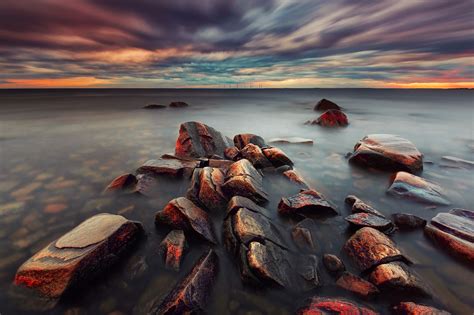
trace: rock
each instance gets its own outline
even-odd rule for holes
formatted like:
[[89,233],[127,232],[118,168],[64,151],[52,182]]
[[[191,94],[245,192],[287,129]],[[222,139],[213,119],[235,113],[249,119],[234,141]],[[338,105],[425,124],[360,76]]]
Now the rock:
[[354,213],[366,213],[381,217],[381,218],[385,218],[385,216],[381,213],[372,207],[361,200],[357,197],[352,195],[348,195],[345,200],[346,203],[352,206],[351,210],[353,214]]
[[161,304],[154,304],[147,314],[196,314],[203,313],[206,309],[207,302],[212,292],[213,287],[217,277],[218,267],[218,257],[212,249],[203,255],[183,280],[178,283],[175,287],[165,298]]
[[348,272],[344,272],[338,279],[336,283],[338,286],[359,296],[363,298],[368,299],[372,298],[378,294],[379,290],[371,283],[355,275]]
[[474,267],[474,211],[459,209],[454,209],[447,213],[440,213],[433,218],[425,227],[424,232],[431,240],[452,255],[468,263],[470,267]]
[[274,147],[270,148],[265,148],[262,150],[266,158],[270,161],[273,166],[277,168],[285,165],[292,166],[293,166],[294,163],[288,157],[281,149]]
[[296,195],[289,197],[282,197],[278,205],[278,212],[283,215],[300,215],[304,216],[307,214],[328,214],[326,213],[334,214],[338,214],[334,206],[333,206],[320,194],[317,191],[309,189],[311,190],[303,190]]
[[254,144],[250,143],[245,146],[245,147],[241,149],[240,153],[242,157],[242,158],[246,159],[250,161],[254,167],[259,168],[264,168],[272,166],[272,164],[263,153],[261,148]]
[[295,170],[288,170],[283,172],[283,175],[287,178],[292,182],[296,183],[306,189],[309,189],[309,186],[301,175]]
[[310,299],[310,301],[307,306],[300,309],[297,313],[299,315],[317,315],[321,314],[342,315],[377,315],[378,313],[368,308],[359,305],[354,302],[345,299],[339,298],[328,298],[316,296]]
[[242,149],[247,145],[251,143],[260,147],[261,148],[266,147],[266,144],[263,138],[257,135],[248,133],[246,134],[241,134],[235,135],[233,141],[236,147],[241,150]]
[[182,230],[172,230],[163,240],[160,244],[160,252],[163,257],[165,262],[165,266],[169,269],[179,271],[183,257],[184,252],[186,245],[186,241],[184,233]]
[[397,172],[390,187],[388,188],[387,193],[391,194],[391,195],[416,201],[418,202],[436,205],[449,205],[450,203],[441,187],[420,177],[411,174],[406,172]]
[[35,290],[45,297],[59,298],[65,291],[84,283],[89,279],[107,270],[109,266],[137,240],[142,228],[140,223],[130,221],[121,216],[103,213],[96,215],[88,219],[55,241],[51,243],[28,260],[19,268],[15,276],[14,284],[24,286]]
[[381,264],[404,259],[403,255],[393,242],[385,235],[378,230],[368,227],[364,227],[354,233],[346,243],[344,247],[345,252],[351,257],[359,269],[363,271],[367,270]]
[[158,188],[158,183],[156,178],[148,173],[146,174],[140,174],[136,176],[137,180],[136,188],[136,192],[142,195],[147,196],[149,197],[154,195]]
[[347,116],[342,112],[343,111],[332,109],[334,110],[328,110],[326,111],[315,120],[310,122],[310,124],[317,124],[324,127],[344,127],[348,125],[349,124]]
[[432,307],[419,304],[416,304],[412,302],[402,302],[397,305],[393,307],[393,314],[396,315],[451,315],[451,313]]
[[189,177],[193,173],[194,169],[199,166],[200,161],[192,161],[173,159],[168,159],[158,158],[160,159],[150,160],[144,163],[142,166],[137,169],[136,173],[139,174],[162,175],[174,177],[183,177],[181,176]]
[[240,151],[237,147],[233,146],[229,147],[224,150],[224,157],[230,160],[236,161],[239,159],[240,155]]
[[46,205],[46,206],[43,210],[44,213],[52,214],[59,213],[66,209],[68,207],[67,204],[63,203],[54,203]]
[[169,104],[169,107],[174,108],[180,108],[186,107],[190,106],[186,103],[181,101],[174,101]]
[[312,139],[297,137],[288,137],[286,138],[273,138],[269,140],[269,143],[288,144],[304,144],[313,145],[313,143],[314,143]]
[[426,220],[423,219],[417,216],[411,214],[401,213],[394,213],[396,214],[392,214],[392,219],[395,225],[400,229],[405,229],[407,230],[419,228],[423,228],[426,224]]
[[411,295],[430,296],[429,290],[426,285],[422,283],[418,276],[414,273],[404,264],[400,262],[393,262],[379,265],[370,273],[369,280],[380,289],[392,293],[398,292],[401,293],[406,293]]
[[292,228],[291,233],[292,238],[296,245],[302,250],[311,251],[315,251],[316,247],[313,241],[313,237],[311,232],[311,228],[314,228],[314,221],[308,218],[301,221]]
[[474,161],[465,160],[463,159],[451,156],[444,156],[443,155],[442,160],[445,164],[445,165],[453,167],[465,168],[469,169],[474,167]]
[[164,208],[163,210],[156,213],[155,220],[155,224],[165,224],[175,229],[180,229],[187,233],[191,233],[197,235],[210,242],[216,244],[217,242],[212,223],[207,213],[189,200],[183,197],[179,197],[170,201]]
[[143,107],[145,109],[161,109],[166,108],[166,105],[156,104],[149,104]]
[[333,109],[336,110],[343,110],[337,104],[329,100],[323,98],[315,105],[314,110],[317,111],[324,111]]
[[268,195],[263,189],[263,180],[262,176],[247,159],[242,159],[232,164],[227,171],[225,183],[222,185],[222,189],[227,196],[230,197],[238,195],[249,198],[257,203],[265,203],[268,199]]
[[128,174],[124,174],[117,177],[106,187],[104,191],[107,192],[134,192],[136,188],[137,180],[137,179],[134,174],[126,173]]
[[227,160],[220,160],[214,159],[210,159],[206,161],[208,162],[201,163],[205,165],[202,166],[208,166],[214,168],[219,168],[225,174],[229,168],[233,163],[233,161]]
[[393,226],[391,221],[379,216],[368,213],[355,213],[346,217],[345,220],[355,226],[360,227],[371,227],[381,231],[386,231]]
[[266,216],[270,214],[268,210],[258,205],[250,199],[245,197],[239,196],[233,196],[228,203],[227,210],[227,216],[235,214],[240,208],[245,208],[248,210],[262,214]]
[[210,157],[214,155],[224,156],[224,149],[231,146],[230,141],[219,132],[213,128],[198,122],[187,122],[180,125],[179,135],[177,141],[176,140],[175,154],[180,157],[190,157],[195,158],[206,157]]
[[365,137],[356,144],[354,148],[354,152],[349,159],[350,162],[366,167],[371,167],[385,170],[406,171],[412,173],[417,173],[423,169],[423,160],[422,155],[415,146],[411,142],[396,135],[384,134],[373,134]]
[[334,275],[338,275],[345,271],[346,269],[344,264],[340,258],[335,255],[329,254],[324,254],[323,259],[323,263],[326,268],[328,272]]
[[127,264],[125,273],[126,271],[127,278],[128,280],[133,281],[145,275],[149,267],[144,256],[133,256],[129,261]]
[[224,174],[219,168],[205,167],[204,169],[196,168],[193,174],[192,183],[190,188],[187,193],[187,198],[197,204],[202,205],[207,209],[214,211],[221,211],[225,209],[227,204],[227,199],[221,188],[224,182]]

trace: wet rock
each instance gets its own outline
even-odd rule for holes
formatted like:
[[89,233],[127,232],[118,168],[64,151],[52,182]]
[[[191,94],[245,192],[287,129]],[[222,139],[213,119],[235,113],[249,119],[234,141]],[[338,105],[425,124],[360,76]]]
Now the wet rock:
[[334,275],[338,275],[345,271],[346,269],[344,264],[340,258],[335,255],[329,254],[324,254],[323,259],[323,263],[326,268],[328,272]]
[[424,231],[426,235],[440,247],[448,252],[452,255],[468,263],[471,267],[474,266],[474,211],[461,209],[454,209],[447,213],[440,213],[433,218],[425,227]]
[[340,107],[335,103],[329,100],[323,98],[315,105],[314,110],[316,111],[320,111],[333,110],[331,109],[337,110],[341,110],[341,107]]
[[313,143],[314,143],[312,139],[297,137],[288,137],[286,138],[274,138],[269,140],[269,143],[288,144],[302,144],[313,145]]
[[54,298],[59,297],[67,290],[77,285],[85,283],[89,279],[103,272],[128,248],[136,241],[143,228],[140,223],[130,221],[119,215],[105,214],[99,214],[88,219],[75,228],[47,246],[32,257],[21,266],[16,273],[14,283],[23,286],[33,289],[45,296]]
[[45,206],[45,207],[43,210],[44,213],[53,214],[59,213],[66,209],[68,207],[67,204],[63,203],[53,203]]
[[194,170],[199,165],[200,161],[192,161],[173,159],[168,159],[158,158],[160,159],[150,160],[144,163],[142,166],[137,169],[136,173],[139,174],[162,175],[174,177],[183,177],[181,176],[190,177]]
[[385,235],[378,230],[368,227],[364,227],[354,233],[346,243],[344,247],[345,252],[350,256],[358,267],[360,269],[364,271],[381,264],[404,259],[403,255],[393,242]]
[[259,168],[264,168],[272,166],[272,164],[263,153],[261,148],[254,144],[250,143],[245,146],[245,147],[241,149],[240,153],[242,157],[242,158],[246,159],[250,161],[254,167]]
[[395,292],[419,295],[422,296],[430,296],[428,287],[423,283],[421,281],[418,276],[407,267],[404,263],[398,262],[391,262],[393,263],[382,264],[376,267],[371,273],[369,277],[370,282],[376,285],[380,289],[391,293]]
[[205,167],[204,169],[196,168],[193,174],[192,183],[190,188],[187,193],[187,198],[199,205],[203,205],[207,209],[214,211],[221,211],[225,209],[227,204],[227,199],[221,188],[224,182],[224,174],[219,168]]
[[423,168],[423,160],[422,155],[415,146],[411,142],[396,135],[384,134],[373,134],[365,137],[356,144],[354,148],[354,152],[349,159],[350,162],[358,164],[365,167],[371,167],[385,170],[406,171],[412,173],[420,172]]
[[208,162],[201,162],[202,166],[208,166],[214,168],[219,168],[225,174],[230,167],[233,163],[233,161],[227,160],[210,159],[206,161]]
[[317,124],[324,127],[344,127],[348,125],[349,124],[347,116],[342,112],[343,111],[332,109],[334,110],[328,110],[326,111],[315,120],[311,121],[310,124]]
[[175,229],[182,230],[186,233],[189,233],[197,235],[210,242],[215,244],[217,243],[212,223],[207,213],[189,200],[183,197],[179,197],[170,201],[164,208],[163,210],[156,213],[155,220],[155,224],[165,224]]
[[296,195],[290,197],[282,198],[281,199],[278,205],[278,212],[283,215],[301,215],[303,216],[311,214],[338,214],[334,206],[329,203],[321,194],[314,190],[303,190]]
[[180,157],[191,157],[195,158],[206,157],[210,157],[214,155],[224,156],[224,149],[231,146],[230,141],[219,132],[213,128],[204,124],[197,122],[187,122],[180,125],[178,140],[176,141],[175,154]]
[[164,259],[165,265],[169,269],[179,271],[183,257],[184,252],[186,245],[186,241],[184,233],[182,230],[172,230],[165,238],[160,245],[160,252]]
[[450,203],[441,187],[420,177],[404,172],[397,172],[390,187],[388,188],[387,193],[402,198],[410,199],[418,202],[436,205],[449,205]]
[[129,173],[125,174],[124,174],[117,177],[106,187],[104,191],[107,192],[134,192],[136,188],[137,180],[135,176],[135,175]]
[[156,178],[148,173],[144,174],[141,174],[137,175],[137,177],[136,192],[144,196],[148,196],[149,197],[154,195],[158,188],[158,183]]
[[154,304],[148,312],[148,314],[194,314],[203,313],[206,309],[207,303],[212,292],[213,287],[217,277],[218,269],[218,257],[212,249],[202,256],[185,278],[177,284],[173,290],[167,295],[161,304]]
[[133,281],[145,275],[149,267],[144,256],[134,256],[127,264],[126,270],[127,278],[132,281]]
[[256,145],[261,148],[265,147],[267,145],[266,144],[263,138],[257,135],[248,133],[246,134],[241,134],[235,135],[233,141],[236,147],[241,150],[242,149],[247,145],[250,143]]
[[359,296],[363,298],[368,299],[372,298],[379,293],[379,290],[371,283],[355,275],[348,272],[344,272],[338,279],[336,283],[338,286]]
[[316,248],[311,231],[312,228],[314,228],[314,221],[307,218],[297,224],[292,228],[291,235],[293,240],[298,247],[303,250],[310,251],[314,251]]
[[348,195],[345,199],[346,203],[352,206],[351,210],[353,214],[354,213],[366,213],[385,218],[385,216],[371,206],[367,204],[357,197],[353,195]]
[[306,189],[309,189],[309,186],[301,175],[295,170],[287,170],[283,172],[283,175],[290,180],[290,181],[295,183]]
[[236,161],[239,159],[240,155],[240,151],[237,147],[233,146],[229,147],[224,150],[224,157],[230,160]]
[[447,315],[451,315],[451,313],[432,307],[411,302],[402,302],[397,305],[393,307],[393,314],[396,315]]
[[268,199],[268,195],[263,189],[263,180],[262,176],[247,159],[242,159],[232,164],[227,171],[225,183],[222,185],[222,189],[227,196],[230,197],[238,195],[241,196],[246,197],[258,203],[265,203]]
[[359,305],[354,302],[345,299],[339,298],[327,298],[316,296],[310,299],[310,301],[307,306],[300,309],[297,313],[299,315],[317,315],[321,314],[344,315],[374,315],[379,314],[374,311],[368,308]]
[[266,158],[270,161],[273,166],[277,168],[286,165],[291,166],[295,165],[294,164],[291,160],[281,149],[274,147],[270,148],[265,148],[262,150]]
[[423,228],[426,224],[426,220],[423,219],[417,216],[411,214],[401,213],[394,213],[396,214],[392,214],[392,219],[395,225],[400,229],[404,229],[408,230],[412,229]]
[[386,231],[392,227],[392,223],[391,221],[379,216],[368,213],[355,213],[346,217],[345,220],[354,226],[361,227],[369,227],[374,228],[381,231]]
[[180,108],[186,107],[190,106],[186,103],[181,101],[174,101],[169,104],[169,107],[174,108]]
[[166,105],[156,104],[149,104],[143,107],[145,109],[161,109],[166,108]]
[[266,216],[270,214],[268,210],[258,205],[250,199],[245,197],[239,196],[233,196],[228,203],[227,210],[227,216],[235,214],[240,208],[245,208],[248,210],[262,214]]
[[463,159],[451,156],[444,156],[443,155],[442,160],[446,166],[462,168],[468,168],[466,169],[474,168],[474,161],[465,160]]
[[26,197],[31,194],[42,186],[43,185],[39,182],[32,182],[10,193],[11,196],[16,199],[21,199]]

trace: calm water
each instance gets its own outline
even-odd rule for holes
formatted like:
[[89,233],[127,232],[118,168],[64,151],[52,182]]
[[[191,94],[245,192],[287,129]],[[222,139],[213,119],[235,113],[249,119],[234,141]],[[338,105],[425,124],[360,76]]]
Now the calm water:
[[[44,246],[92,215],[102,212],[119,213],[131,219],[142,221],[147,234],[134,251],[108,273],[77,293],[67,297],[49,313],[64,314],[143,314],[154,300],[162,298],[189,269],[205,249],[206,244],[191,242],[180,273],[166,271],[158,253],[159,243],[168,230],[154,227],[154,214],[172,198],[184,195],[189,184],[188,180],[164,182],[161,193],[156,198],[114,197],[101,194],[104,187],[116,176],[126,172],[132,172],[145,161],[173,151],[180,123],[192,120],[201,121],[231,137],[238,133],[254,133],[269,139],[274,137],[297,136],[314,139],[314,145],[278,145],[295,161],[295,166],[309,183],[337,205],[342,215],[317,221],[318,253],[341,253],[342,245],[352,233],[342,218],[351,212],[344,204],[345,195],[355,194],[386,215],[397,212],[409,212],[428,219],[453,207],[474,208],[474,171],[441,167],[441,157],[445,154],[474,161],[474,92],[465,90],[438,91],[430,90],[364,90],[310,89],[304,90],[96,90],[0,91],[0,314],[20,314],[35,306],[34,300],[27,303],[12,291],[10,285],[16,270],[22,262]],[[344,156],[362,136],[373,133],[394,133],[411,140],[431,163],[425,164],[422,176],[438,183],[447,190],[453,203],[450,207],[428,208],[424,205],[395,199],[385,194],[391,174],[371,171],[350,166]],[[364,302],[338,289],[321,264],[320,269],[325,286],[305,295],[271,289],[259,290],[242,285],[234,260],[219,244],[216,248],[220,261],[220,271],[208,310],[209,314],[291,314],[309,295],[346,296],[386,314],[392,301],[385,296],[370,302]],[[472,314],[474,307],[474,275],[472,271],[437,248],[419,230],[414,232],[397,232],[391,237],[415,263],[412,267],[435,292],[434,300],[418,300],[450,311],[455,314]],[[346,109],[350,122],[347,128],[330,130],[302,124],[318,115],[311,108],[322,97],[335,101]],[[274,176],[267,176],[264,183],[271,194],[271,200],[266,207],[276,214],[277,201],[284,195],[291,195],[297,190]],[[144,110],[140,108],[149,103],[167,104],[175,100],[187,101],[191,106],[184,109]],[[284,229],[289,229],[293,223],[274,214],[274,221]],[[215,228],[220,234],[223,217],[213,217]],[[358,272],[346,258],[347,269]]]

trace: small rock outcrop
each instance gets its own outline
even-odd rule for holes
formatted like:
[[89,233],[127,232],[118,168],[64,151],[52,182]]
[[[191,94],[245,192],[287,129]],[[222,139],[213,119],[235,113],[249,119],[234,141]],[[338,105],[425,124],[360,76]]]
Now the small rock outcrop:
[[394,213],[396,214],[392,214],[392,220],[393,222],[399,229],[404,230],[410,230],[419,228],[423,228],[426,225],[427,221],[417,216],[411,214],[401,213]]
[[180,108],[187,107],[190,105],[185,102],[179,101],[173,101],[175,102],[171,102],[169,105],[170,108]]
[[286,144],[298,144],[313,145],[314,141],[311,139],[299,137],[287,137],[283,138],[273,138],[269,140],[269,143]]
[[382,213],[375,209],[374,208],[357,197],[353,195],[348,195],[345,199],[345,203],[351,206],[351,212],[355,214],[358,213],[365,213],[370,214],[384,218],[386,217],[382,214]]
[[331,109],[338,110],[342,110],[342,108],[335,103],[329,100],[323,98],[315,105],[314,110],[316,111],[320,111],[333,110]]
[[330,203],[319,193],[315,190],[308,189],[310,190],[303,190],[299,193],[293,196],[289,197],[282,197],[278,205],[278,212],[283,215],[297,215],[304,216],[309,215],[332,214],[338,214],[338,213],[334,206]]
[[198,122],[187,122],[180,125],[179,134],[176,144],[175,151],[176,156],[183,157],[199,158],[204,157],[212,157],[213,155],[224,156],[224,150],[228,147],[232,146],[229,140],[213,128]]

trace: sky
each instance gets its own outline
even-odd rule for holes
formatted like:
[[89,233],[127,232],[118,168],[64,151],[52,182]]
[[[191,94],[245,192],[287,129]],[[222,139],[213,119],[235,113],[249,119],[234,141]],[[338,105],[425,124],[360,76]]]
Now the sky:
[[474,0],[466,0],[185,0],[0,0],[0,88],[44,88],[85,87],[114,88],[204,88],[227,87],[302,88],[350,88],[354,87],[383,88],[474,88]]

